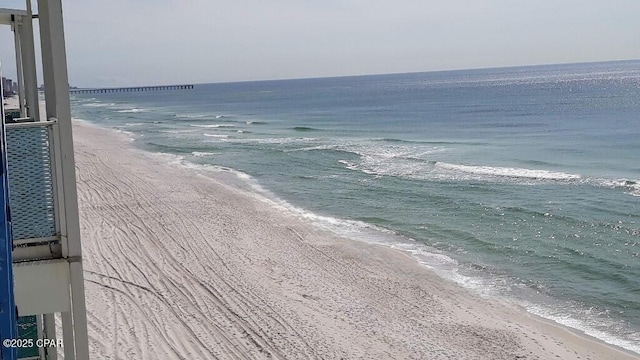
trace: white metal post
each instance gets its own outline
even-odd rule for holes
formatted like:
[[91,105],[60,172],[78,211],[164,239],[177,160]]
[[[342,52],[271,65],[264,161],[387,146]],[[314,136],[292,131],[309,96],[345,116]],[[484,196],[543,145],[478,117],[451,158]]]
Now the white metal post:
[[75,341],[72,314],[69,310],[61,313],[62,322],[63,338],[64,348],[63,346],[65,360],[68,359],[76,359],[75,346]]
[[20,33],[21,29],[18,23],[21,21],[21,17],[15,15],[11,15],[13,19],[12,28],[14,32],[14,36],[16,63],[17,80],[18,88],[18,93],[20,112],[22,117],[26,116],[25,101],[25,96],[24,98],[25,91],[23,75],[23,65],[22,58],[21,39],[22,37]]
[[[69,262],[72,304],[71,313],[63,313],[63,326],[71,321],[73,328],[73,336],[75,348],[75,354],[78,359],[88,359],[89,355],[85,299],[79,223],[72,130],[68,77],[61,0],[38,0],[38,8],[43,59],[43,71],[45,86],[45,98],[47,110],[47,118],[57,118],[60,136],[61,173],[64,203],[65,222],[61,226],[61,239],[68,244],[63,255]],[[63,334],[66,343],[66,327]],[[66,348],[73,344],[64,344]]]
[[[54,314],[43,314],[43,325],[45,338],[50,339],[56,339],[56,335],[55,316]],[[57,352],[56,348],[48,348],[46,354],[45,360],[57,360]]]
[[[36,321],[37,337],[38,339],[42,339],[46,338],[45,332],[44,329],[44,325],[43,316],[41,315],[36,315]],[[43,347],[38,347],[38,351],[39,353],[40,359],[44,359],[45,357],[45,348]]]
[[23,72],[23,78],[25,89],[25,96],[27,111],[27,115],[36,121],[40,120],[39,112],[38,93],[37,85],[36,62],[34,43],[33,22],[32,17],[31,0],[27,2],[27,15],[23,17],[22,21],[19,25],[20,33],[20,47],[22,52]]
[[52,50],[52,45],[48,35],[49,29],[49,22],[48,9],[46,5],[47,0],[38,0],[38,19],[40,35],[43,73],[43,78],[45,82],[45,86],[44,90],[45,94],[46,112],[46,118],[56,118],[56,99],[55,86],[54,65],[52,61],[48,58],[46,54],[51,54]]

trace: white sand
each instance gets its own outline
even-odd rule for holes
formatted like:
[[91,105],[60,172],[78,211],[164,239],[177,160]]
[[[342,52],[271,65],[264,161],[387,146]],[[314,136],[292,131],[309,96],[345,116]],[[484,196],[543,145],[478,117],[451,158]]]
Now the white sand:
[[444,281],[403,253],[388,248],[351,241],[315,227],[307,221],[253,197],[222,180],[209,178],[177,166],[168,165],[152,156],[133,149],[126,135],[80,123],[75,125],[76,154],[91,352],[94,359],[403,359],[632,359],[640,358],[528,315],[524,310],[492,300],[483,299],[454,284]]

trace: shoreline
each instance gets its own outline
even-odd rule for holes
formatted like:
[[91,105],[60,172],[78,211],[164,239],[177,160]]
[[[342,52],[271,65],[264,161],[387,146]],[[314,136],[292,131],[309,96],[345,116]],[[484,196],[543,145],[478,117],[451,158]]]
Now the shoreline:
[[[149,157],[163,166],[173,166],[228,185],[249,193],[248,196],[271,205],[275,211],[283,211],[314,227],[318,227],[348,241],[354,241],[398,251],[408,256],[410,260],[425,268],[440,279],[458,286],[469,292],[471,296],[489,298],[512,307],[518,308],[532,318],[566,330],[574,334],[616,349],[634,356],[640,356],[640,348],[632,341],[594,327],[592,323],[593,319],[576,317],[574,313],[565,311],[557,311],[549,302],[559,300],[548,295],[542,295],[547,301],[541,301],[540,296],[535,296],[538,301],[532,300],[521,292],[519,295],[505,293],[503,288],[495,287],[490,276],[474,274],[467,272],[452,271],[452,267],[458,269],[459,263],[447,254],[423,244],[417,240],[384,228],[358,220],[345,220],[329,214],[320,215],[304,208],[292,204],[265,188],[254,178],[241,170],[209,164],[196,164],[187,160],[181,155],[146,150],[139,146],[132,145],[135,150],[141,152],[142,156]],[[106,128],[86,120],[75,119],[75,121],[120,135],[133,145],[138,139],[135,133],[119,128]],[[565,324],[563,320],[574,325]]]
[[[109,208],[113,211],[113,204],[87,195],[92,192],[91,181],[82,178],[90,158],[119,157],[128,160],[120,167],[110,167],[113,172],[123,175],[130,173],[137,174],[161,187],[150,173],[169,173],[178,178],[178,184],[190,186],[192,191],[202,194],[203,189],[223,190],[229,194],[219,195],[231,202],[226,204],[239,202],[248,209],[247,213],[233,213],[233,209],[225,208],[225,212],[251,218],[247,219],[236,219],[232,216],[225,220],[230,224],[245,223],[256,237],[263,237],[276,232],[279,236],[263,239],[257,244],[245,239],[242,255],[254,263],[260,258],[263,262],[255,273],[246,280],[252,289],[266,281],[272,282],[265,292],[268,297],[274,297],[267,308],[282,307],[283,312],[300,321],[304,328],[311,327],[324,336],[306,336],[294,330],[282,339],[277,336],[257,337],[268,343],[272,342],[292,343],[303,339],[310,357],[332,357],[336,355],[351,357],[378,356],[383,358],[408,357],[420,354],[434,358],[436,353],[457,358],[513,358],[517,356],[527,356],[522,358],[552,358],[557,355],[562,358],[640,358],[634,353],[528,312],[524,309],[495,299],[481,299],[470,291],[437,276],[405,252],[382,245],[373,245],[345,238],[302,222],[289,214],[277,214],[273,208],[262,204],[212,176],[202,176],[179,169],[174,166],[147,159],[141,150],[133,148],[125,135],[90,124],[84,124],[76,121],[74,125],[78,168],[78,179],[87,275],[87,296],[89,312],[109,308],[118,319],[118,310],[109,307],[106,303],[93,297],[90,302],[90,287],[99,293],[117,291],[112,289],[118,279],[134,284],[153,289],[144,271],[138,270],[135,276],[129,271],[124,275],[115,268],[105,267],[96,262],[97,253],[86,248],[95,246],[96,233],[103,233],[122,247],[125,239],[118,236],[117,227],[111,232],[98,226],[100,213],[91,210],[86,216],[84,209]],[[381,282],[406,296],[398,305],[408,301],[436,318],[435,322],[415,313],[411,317],[388,308],[389,302],[394,304],[399,300],[388,294],[380,303],[381,294],[366,293],[370,297],[360,300],[369,303],[371,308],[387,310],[398,318],[391,320],[387,314],[378,314],[378,318],[361,309],[352,309],[353,305],[337,299],[325,300],[329,295],[323,287],[319,288],[309,277],[316,279],[319,275],[286,266],[280,261],[274,261],[275,255],[265,258],[254,253],[272,247],[282,251],[282,244],[275,245],[270,242],[277,239],[285,239],[288,244],[300,242],[311,248],[330,248],[335,256],[344,257],[340,249],[346,250],[349,267],[356,269],[372,262],[384,267],[384,271],[373,271],[357,272],[360,277],[355,279],[369,284]],[[275,346],[257,346],[279,357],[289,357],[301,350],[295,346],[291,348]],[[306,260],[301,262],[305,267],[313,266],[322,252],[313,251],[314,256],[309,256],[308,249],[290,253],[293,258],[300,258],[301,252],[306,255]],[[384,336],[378,334],[376,342],[361,340],[370,337],[369,327],[387,327],[392,324],[396,327],[393,331],[378,329]],[[191,198],[191,207],[208,208],[204,200],[219,202],[219,197]],[[200,219],[203,226],[208,225],[214,227],[215,232],[225,234],[224,224]],[[139,241],[152,241],[159,229],[145,229]],[[354,292],[349,282],[340,283],[343,295]],[[328,267],[320,271],[320,277],[333,277],[337,275]],[[193,308],[209,308],[207,296],[197,299],[202,303]],[[132,204],[127,210],[134,214],[147,211]],[[341,336],[336,339],[336,324],[349,328],[349,332],[339,331]],[[403,341],[397,342],[398,336],[414,336],[402,347]],[[321,302],[320,312],[309,306],[309,302]],[[303,280],[286,282],[297,272]],[[444,317],[432,308],[435,304],[448,315]],[[375,256],[377,262],[364,258],[360,252]],[[306,287],[313,290],[308,294],[293,290]],[[343,346],[328,346],[327,339],[332,339]],[[100,166],[95,166],[88,173],[90,179],[93,172],[101,172]],[[116,180],[110,184],[115,187],[132,185],[120,183]],[[220,356],[232,358],[243,355],[227,353]],[[326,352],[322,354],[309,352],[322,347]],[[325,319],[316,325],[310,320],[318,317]],[[149,188],[146,195],[153,197],[155,188]],[[182,211],[173,211],[173,216],[182,217]],[[90,332],[95,332],[96,323],[90,323]],[[107,259],[116,260],[119,254],[111,254]],[[408,324],[412,325],[409,330],[397,331]],[[180,210],[190,214],[193,210],[188,207]],[[420,344],[436,338],[435,344]],[[280,221],[287,226],[270,226]],[[114,176],[109,172],[105,173],[102,168],[102,176]],[[182,257],[189,258],[194,254],[182,253]],[[440,327],[440,331],[433,331],[434,323]],[[326,316],[329,312],[334,317],[330,322]],[[201,355],[207,354],[207,346],[203,347]],[[483,314],[488,308],[494,316]],[[279,276],[258,275],[270,272]],[[196,325],[187,323],[182,325],[189,328]],[[336,322],[336,318],[353,320]],[[117,357],[118,349],[113,349],[112,354]],[[228,249],[233,248],[233,244],[225,243]],[[180,245],[173,243],[174,249],[180,249]],[[98,274],[95,279],[90,279],[92,273]],[[117,326],[110,332],[119,333]],[[240,227],[234,227],[237,233],[242,231]],[[351,340],[346,348],[345,338]],[[107,356],[107,352],[101,352],[100,356]],[[132,276],[138,280],[124,279]],[[163,217],[162,211],[155,214]],[[325,286],[327,281],[318,281]],[[324,308],[330,304],[330,311]],[[178,194],[183,190],[174,189]],[[132,290],[117,289],[121,292]],[[111,200],[123,199],[119,196]],[[109,249],[100,247],[103,252]],[[425,294],[429,295],[426,302]]]

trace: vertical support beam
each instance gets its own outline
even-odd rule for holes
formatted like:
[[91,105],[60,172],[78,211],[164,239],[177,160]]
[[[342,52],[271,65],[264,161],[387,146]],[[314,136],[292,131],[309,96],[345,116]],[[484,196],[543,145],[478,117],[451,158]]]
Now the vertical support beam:
[[[53,160],[52,163],[52,177],[54,181],[53,185],[55,186],[53,193],[54,199],[54,210],[56,215],[56,233],[62,233],[61,227],[66,223],[66,217],[64,211],[64,198],[62,195],[64,191],[63,185],[62,176],[59,172],[62,166],[62,162],[60,153],[61,149],[58,143],[60,138],[58,125],[56,121],[50,128],[49,138],[50,140],[50,155]],[[64,241],[63,245],[62,253],[68,253],[68,243]]]
[[76,185],[73,141],[66,57],[62,16],[62,9],[60,0],[38,0],[38,4],[42,47],[42,59],[44,71],[45,95],[47,118],[56,118],[59,132],[59,144],[61,159],[61,172],[64,203],[65,222],[61,226],[61,233],[63,240],[68,242],[68,253],[62,255],[66,257],[81,257],[80,235]]
[[[75,357],[83,360],[89,358],[88,338],[84,289],[82,260],[75,169],[67,64],[61,0],[38,0],[38,8],[40,27],[47,118],[57,118],[60,135],[59,142],[61,161],[62,194],[64,206],[65,221],[60,226],[62,243],[66,242],[67,246],[63,246],[63,256],[69,260],[71,284],[72,309],[70,313],[63,313],[63,322],[65,346],[65,353],[72,344],[75,348]],[[69,323],[73,327],[72,343],[67,343]],[[70,360],[76,358],[66,356],[64,358]]]
[[19,108],[20,108],[21,117],[27,116],[25,106],[25,87],[23,75],[22,47],[21,41],[22,37],[20,31],[21,31],[20,27],[21,17],[12,14],[12,29],[14,33],[14,36],[16,63],[17,80],[18,88]]
[[[43,320],[44,338],[55,340],[56,339],[56,335],[55,314],[43,314]],[[57,360],[57,352],[56,348],[50,348],[52,347],[44,349],[46,350],[46,356],[43,358],[46,360]]]
[[31,1],[27,1],[27,14],[19,24],[20,34],[21,53],[23,65],[23,80],[25,88],[25,95],[27,115],[36,121],[40,121],[39,110],[36,65],[36,60],[34,42],[33,23],[32,16]]
[[71,289],[71,298],[75,339],[76,353],[78,359],[85,360],[89,360],[88,330],[84,286],[84,273],[81,259],[69,262]]
[[[68,311],[66,312],[62,312],[61,316],[62,320],[63,339],[64,347],[64,359],[76,359],[75,355],[75,347],[72,345],[75,343],[74,338],[73,324],[72,313]],[[66,344],[72,344],[70,346]]]
[[[46,335],[44,329],[44,324],[43,315],[36,315],[36,321],[37,337],[38,339],[42,339],[46,338]],[[45,348],[43,347],[39,347],[38,350],[40,358],[40,359],[44,359],[45,357]]]
[[54,83],[56,79],[55,74],[54,65],[50,58],[52,53],[52,46],[49,34],[50,23],[49,16],[49,10],[46,5],[48,1],[46,0],[38,0],[38,16],[40,35],[43,72],[43,78],[45,86],[46,118],[56,118],[56,95],[55,91],[56,87]]

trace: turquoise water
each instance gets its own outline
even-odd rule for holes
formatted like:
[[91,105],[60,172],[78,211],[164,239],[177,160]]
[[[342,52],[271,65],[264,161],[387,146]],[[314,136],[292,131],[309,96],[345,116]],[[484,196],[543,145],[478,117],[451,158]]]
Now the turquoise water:
[[194,90],[113,94],[73,95],[72,102],[74,117],[131,133],[141,149],[174,155],[195,169],[229,169],[248,175],[255,191],[264,191],[323,226],[354,237],[405,249],[443,276],[488,295],[505,297],[523,303],[529,310],[640,353],[640,115],[640,61],[353,77],[197,85]]

